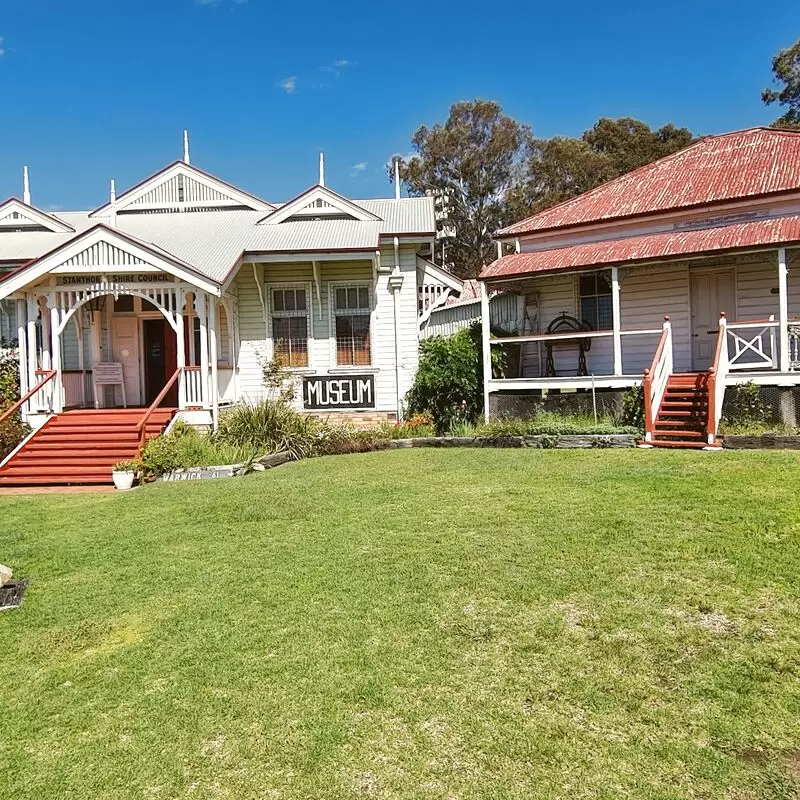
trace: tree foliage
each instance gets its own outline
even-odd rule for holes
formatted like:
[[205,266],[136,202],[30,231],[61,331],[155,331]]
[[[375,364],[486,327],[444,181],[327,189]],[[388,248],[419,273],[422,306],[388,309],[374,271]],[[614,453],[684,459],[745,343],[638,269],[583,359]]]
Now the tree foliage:
[[496,258],[492,235],[497,229],[584,192],[621,175],[684,148],[694,141],[691,131],[668,124],[654,130],[645,123],[629,117],[614,120],[603,118],[579,137],[534,138],[529,127],[505,115],[499,103],[477,100],[453,105],[445,123],[420,127],[412,136],[414,155],[400,161],[400,177],[412,196],[432,194],[442,199],[447,218],[443,224],[455,231],[455,239],[444,238],[436,259],[464,278],[475,277],[482,266]]
[[767,106],[775,103],[785,108],[785,113],[772,124],[777,127],[787,127],[800,129],[800,38],[793,46],[780,51],[772,60],[772,70],[775,83],[782,86],[779,91],[765,89],[762,93],[762,99]]
[[475,277],[483,264],[493,260],[492,234],[506,220],[506,199],[510,190],[519,183],[526,146],[530,135],[528,128],[503,113],[498,103],[478,99],[453,105],[446,121],[430,128],[424,125],[413,134],[412,141],[415,155],[400,161],[400,175],[410,194],[417,196],[431,193],[440,198],[447,210],[448,226],[455,230],[455,238],[445,242],[446,252],[444,263],[452,262],[454,272],[462,277]]
[[583,193],[606,182],[684,148],[695,139],[688,129],[668,124],[654,131],[644,122],[627,117],[614,120],[602,118],[578,138],[537,139],[532,141],[526,173],[522,182],[509,196],[509,217],[518,220]]

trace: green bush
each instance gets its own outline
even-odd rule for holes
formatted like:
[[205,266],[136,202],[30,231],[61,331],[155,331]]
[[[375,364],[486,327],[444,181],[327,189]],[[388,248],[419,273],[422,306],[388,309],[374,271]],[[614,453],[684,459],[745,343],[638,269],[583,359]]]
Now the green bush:
[[[455,425],[463,422],[476,423],[483,411],[483,374],[480,324],[476,323],[469,328],[460,330],[450,337],[432,337],[421,342],[419,364],[413,385],[406,397],[409,414],[430,414],[436,434],[443,435],[449,433]],[[492,348],[492,366],[494,374],[500,374],[504,367],[506,358],[504,351],[499,348]]]
[[761,426],[771,418],[771,411],[768,405],[762,400],[760,387],[751,381],[728,388],[726,395],[723,412],[723,421],[730,427],[740,427],[744,428]]
[[[19,400],[20,392],[18,353],[15,347],[7,347],[3,346],[0,350],[0,414]],[[22,439],[30,433],[30,428],[22,420],[20,414],[16,413],[0,425],[0,460],[18,445]]]
[[639,430],[643,430],[645,426],[644,405],[644,390],[642,385],[630,387],[625,393],[623,398],[622,421],[623,424],[637,428]]
[[236,447],[246,448],[260,455],[281,452],[289,452],[294,460],[314,455],[325,424],[311,417],[302,415],[288,405],[284,399],[279,398],[252,404],[243,404],[235,406],[220,417],[219,429],[214,437],[217,442]]
[[201,433],[190,427],[178,422],[168,434],[155,437],[146,442],[141,458],[141,467],[147,476],[157,476],[179,469],[242,463],[255,454],[249,448],[232,446],[218,441],[213,436]]

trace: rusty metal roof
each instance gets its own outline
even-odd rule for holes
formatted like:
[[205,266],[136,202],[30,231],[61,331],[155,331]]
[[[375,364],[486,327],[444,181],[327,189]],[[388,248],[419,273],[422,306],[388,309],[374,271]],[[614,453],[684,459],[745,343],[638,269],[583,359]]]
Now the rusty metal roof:
[[654,260],[663,260],[685,256],[800,242],[800,214],[702,229],[671,231],[581,244],[504,256],[483,269],[478,279],[488,280],[578,269],[597,266]]
[[683,150],[642,167],[570,200],[543,211],[498,232],[499,237],[510,236],[682,209],[745,198],[749,198],[800,189],[800,132],[760,127],[714,136],[709,136]]

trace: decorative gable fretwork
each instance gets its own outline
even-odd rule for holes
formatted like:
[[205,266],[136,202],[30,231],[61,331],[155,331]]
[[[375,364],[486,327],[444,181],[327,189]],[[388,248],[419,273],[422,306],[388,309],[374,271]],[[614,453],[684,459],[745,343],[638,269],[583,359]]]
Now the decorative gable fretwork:
[[0,205],[0,232],[25,232],[40,231],[60,233],[74,232],[73,228],[60,220],[46,213],[27,205],[13,198]]
[[[179,213],[204,211],[239,210],[271,211],[273,206],[184,162],[177,162],[117,197],[113,206],[114,213],[122,215],[129,214]],[[112,207],[109,203],[93,212],[91,216],[103,216],[111,213]]]
[[333,219],[362,221],[367,222],[380,222],[380,218],[344,197],[321,185],[317,185],[282,206],[261,220],[257,224],[277,224],[285,222]]
[[87,268],[96,269],[110,269],[135,266],[144,266],[148,263],[131,253],[106,241],[99,241],[65,260],[55,271],[60,272],[68,272]]

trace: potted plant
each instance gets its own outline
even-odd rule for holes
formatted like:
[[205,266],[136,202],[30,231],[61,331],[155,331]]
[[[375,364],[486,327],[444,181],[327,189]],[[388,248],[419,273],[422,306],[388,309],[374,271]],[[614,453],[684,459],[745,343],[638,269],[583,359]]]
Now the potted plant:
[[128,490],[132,488],[136,475],[138,466],[136,461],[127,460],[118,462],[112,467],[112,479],[117,490]]

